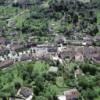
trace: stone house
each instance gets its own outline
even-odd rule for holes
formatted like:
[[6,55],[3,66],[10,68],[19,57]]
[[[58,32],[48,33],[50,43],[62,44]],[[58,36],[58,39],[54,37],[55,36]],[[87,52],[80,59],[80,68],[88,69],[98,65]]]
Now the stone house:
[[84,55],[80,52],[76,52],[75,55],[75,61],[82,62],[84,61]]
[[66,37],[59,35],[55,37],[55,42],[58,44],[62,44],[66,43]]
[[4,45],[0,45],[0,55],[8,54],[9,52],[9,51]]
[[64,95],[65,95],[67,100],[75,100],[79,98],[79,94],[78,90],[74,88],[75,89],[71,89],[67,91],[64,91]]
[[74,58],[74,53],[76,52],[72,51],[68,50],[69,51],[64,51],[59,54],[59,57],[62,59],[67,59],[72,60],[70,59]]
[[32,99],[34,95],[32,89],[31,89],[27,87],[22,87],[18,90],[17,95],[17,96],[25,100],[32,100]]
[[31,61],[32,60],[32,56],[30,56],[26,54],[22,54],[22,55],[19,60],[20,61]]
[[12,44],[11,46],[10,44],[10,49],[13,51],[21,51],[25,48],[24,45],[18,44]]
[[100,39],[100,35],[96,35],[94,38],[94,41],[98,41],[99,43]]
[[50,45],[47,49],[48,53],[52,55],[56,55],[57,53],[57,47],[51,46]]
[[100,64],[100,54],[96,54],[92,56],[92,60],[95,64],[96,63]]
[[32,50],[33,51],[35,56],[37,57],[41,57],[48,54],[47,48],[43,47],[36,47],[32,48]]
[[0,69],[3,69],[8,67],[13,64],[13,60],[6,60],[1,62],[0,63]]
[[78,100],[78,99],[80,95],[77,89],[75,88],[71,89],[70,89],[66,91],[64,91],[63,95],[56,96],[58,97],[58,100]]
[[13,2],[13,6],[14,6],[25,7],[23,8],[28,7],[29,4],[30,6],[29,0],[14,0]]
[[83,53],[85,58],[90,59],[92,58],[92,55],[96,53],[96,49],[94,47],[90,46],[91,47],[84,47],[83,49]]
[[3,37],[0,37],[0,45],[3,44],[1,45],[5,45],[6,41],[7,40]]

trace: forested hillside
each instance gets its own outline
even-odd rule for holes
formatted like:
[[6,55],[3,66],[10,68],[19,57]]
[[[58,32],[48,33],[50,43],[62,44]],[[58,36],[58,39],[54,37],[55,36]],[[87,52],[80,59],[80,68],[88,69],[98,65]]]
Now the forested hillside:
[[[8,98],[16,98],[18,91],[21,87],[26,87],[31,88],[34,95],[32,100],[62,100],[57,98],[60,95],[64,95],[63,91],[68,91],[73,88],[77,89],[78,93],[78,97],[70,100],[100,100],[100,0],[0,0],[0,100],[12,100]],[[9,62],[6,67],[4,66],[4,62],[7,63],[10,58],[11,64],[10,66]],[[72,93],[72,96],[77,94]],[[21,59],[22,56],[22,61]],[[23,100],[25,99],[20,99]]]

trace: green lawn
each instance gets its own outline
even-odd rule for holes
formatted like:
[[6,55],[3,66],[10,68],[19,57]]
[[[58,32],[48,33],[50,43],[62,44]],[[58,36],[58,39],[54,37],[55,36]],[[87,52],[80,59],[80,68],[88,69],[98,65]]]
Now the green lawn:
[[100,10],[98,10],[96,11],[98,22],[99,25],[100,23]]
[[21,11],[21,9],[19,8],[8,6],[4,7],[6,6],[0,6],[0,17],[11,17],[15,15]]
[[45,71],[46,73],[49,67],[48,63],[47,65],[43,60],[43,62],[39,61],[36,61],[34,65],[34,71],[40,74],[44,73]]
[[[96,11],[97,17],[97,24],[100,24],[100,10],[98,10]],[[100,32],[97,33],[100,34]],[[99,30],[100,30],[100,29],[99,28]]]
[[18,16],[15,18],[16,24],[17,27],[21,28],[22,26],[23,21],[24,22],[26,18],[30,16],[29,11],[30,10],[25,10],[21,12],[20,12]]
[[99,97],[94,100],[100,100],[100,95]]

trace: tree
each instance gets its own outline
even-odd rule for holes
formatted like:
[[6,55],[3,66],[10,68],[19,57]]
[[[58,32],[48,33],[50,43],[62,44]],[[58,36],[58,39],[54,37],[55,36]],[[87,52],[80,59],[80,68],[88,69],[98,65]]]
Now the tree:
[[89,72],[91,75],[95,75],[97,70],[97,66],[95,64],[91,64],[85,63],[80,66],[82,69],[84,73],[85,73]]
[[49,98],[47,99],[50,100],[56,100],[55,97],[58,91],[58,90],[57,86],[52,84],[48,83],[45,88],[44,91],[44,93],[43,93],[45,97]]
[[73,24],[75,24],[75,26],[78,21],[78,15],[76,14],[74,14],[73,19]]
[[0,5],[3,5],[4,4],[6,0],[0,0]]
[[96,92],[92,89],[88,89],[90,88],[86,89],[86,91],[82,91],[82,94],[85,100],[94,100],[97,96]]
[[78,79],[78,82],[79,86],[80,86],[84,89],[90,88],[94,88],[92,87],[95,86],[95,84],[94,79],[90,76],[91,77],[82,76]]
[[15,85],[15,89],[17,89],[18,90],[21,86],[22,85],[18,82],[16,82]]
[[36,95],[35,100],[47,100],[47,98],[43,96],[37,96]]

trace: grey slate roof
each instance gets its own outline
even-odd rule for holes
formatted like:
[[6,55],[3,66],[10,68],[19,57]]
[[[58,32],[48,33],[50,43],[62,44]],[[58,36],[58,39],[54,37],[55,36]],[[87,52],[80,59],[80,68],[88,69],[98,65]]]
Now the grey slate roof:
[[23,86],[20,90],[19,94],[26,98],[28,98],[31,94],[32,96],[33,92],[30,88],[24,87]]

